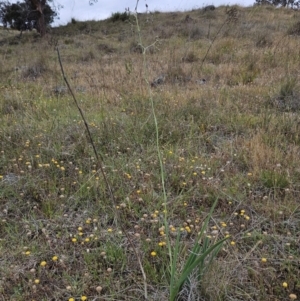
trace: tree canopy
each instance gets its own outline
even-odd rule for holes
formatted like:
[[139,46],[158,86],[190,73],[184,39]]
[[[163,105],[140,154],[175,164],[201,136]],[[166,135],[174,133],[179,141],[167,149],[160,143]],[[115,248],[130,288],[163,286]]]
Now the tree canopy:
[[300,0],[255,0],[255,4],[260,5],[270,5],[279,6],[295,8],[299,8],[300,6]]
[[[30,30],[34,28],[42,35],[44,35],[46,26],[51,24],[57,16],[57,11],[52,9],[53,8],[44,0],[25,0],[15,3],[11,3],[8,1],[0,1],[0,21],[4,26],[19,30],[24,30],[28,29]],[[46,1],[51,2],[53,1]]]
[[[49,4],[54,0],[24,0],[21,2],[11,3],[7,0],[5,1],[0,1],[0,22],[6,27],[10,26],[11,28],[20,30],[36,28],[39,33],[44,36],[46,32],[46,25],[50,25],[54,20],[57,15],[57,10],[61,7],[53,9]],[[88,4],[92,5],[99,0],[88,0]]]

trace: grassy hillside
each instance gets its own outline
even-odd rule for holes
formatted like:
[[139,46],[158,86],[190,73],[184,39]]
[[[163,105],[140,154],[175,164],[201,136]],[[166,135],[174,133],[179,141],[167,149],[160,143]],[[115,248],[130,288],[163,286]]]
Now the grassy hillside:
[[[300,49],[300,12],[270,7],[220,7],[213,11],[196,10],[185,12],[140,14],[138,18],[143,46],[139,45],[139,32],[134,15],[123,21],[117,16],[103,21],[78,22],[74,20],[66,26],[52,29],[44,40],[33,32],[22,34],[0,29],[0,249],[0,294],[3,300],[143,300],[147,283],[148,300],[169,300],[170,274],[170,251],[174,250],[177,233],[180,237],[179,258],[176,269],[180,274],[213,203],[219,200],[205,233],[212,243],[228,236],[222,248],[199,282],[195,271],[181,288],[177,300],[270,301],[300,298],[299,244],[300,240],[300,90],[299,79]],[[58,46],[67,79],[87,121],[99,160],[94,153],[82,119],[62,75],[56,50]],[[112,190],[112,197],[100,168],[100,164]],[[158,127],[157,132],[152,105],[155,111]],[[143,281],[142,269],[147,277]]]

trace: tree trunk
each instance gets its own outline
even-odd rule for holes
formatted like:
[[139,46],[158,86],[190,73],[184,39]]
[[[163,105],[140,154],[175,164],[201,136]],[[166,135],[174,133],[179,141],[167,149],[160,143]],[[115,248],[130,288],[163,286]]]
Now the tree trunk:
[[39,27],[39,32],[41,36],[41,37],[45,36],[46,32],[45,20],[44,19],[44,14],[41,14],[39,17],[37,25],[38,29]]
[[43,11],[45,6],[46,0],[31,0],[31,1],[36,8],[36,10],[39,14],[37,22],[37,29],[40,34],[42,37],[45,36],[46,32],[46,28],[44,16]]

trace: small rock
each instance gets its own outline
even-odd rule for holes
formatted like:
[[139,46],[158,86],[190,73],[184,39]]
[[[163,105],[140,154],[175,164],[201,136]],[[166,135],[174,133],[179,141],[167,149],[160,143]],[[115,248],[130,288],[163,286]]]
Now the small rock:
[[9,173],[6,175],[4,175],[2,182],[8,185],[12,185],[17,183],[19,181],[20,177],[13,173]]
[[63,86],[58,86],[54,88],[53,91],[56,95],[61,95],[67,93],[68,89],[67,87]]
[[206,84],[206,80],[204,79],[199,79],[201,80],[196,80],[196,83],[201,85]]
[[165,75],[160,75],[158,78],[154,79],[152,83],[151,82],[151,87],[157,87],[159,85],[163,84],[165,81]]

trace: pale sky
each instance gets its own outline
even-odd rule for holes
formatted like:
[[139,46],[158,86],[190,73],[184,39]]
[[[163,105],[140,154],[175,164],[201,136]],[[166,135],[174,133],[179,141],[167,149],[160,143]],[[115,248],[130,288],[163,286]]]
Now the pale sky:
[[[91,6],[89,4],[89,0],[54,0],[55,4],[60,4],[64,6],[60,11],[60,20],[56,20],[54,25],[64,24],[69,23],[72,17],[79,21],[90,20],[98,20],[105,19],[111,16],[112,13],[117,12],[124,12],[128,6],[132,12],[136,5],[136,0],[98,0],[98,2]],[[212,4],[216,6],[223,5],[229,5],[238,4],[244,6],[252,6],[256,0],[183,0],[139,0],[138,12],[145,12],[146,9],[145,4],[147,4],[150,11],[185,11],[204,7],[204,6]]]

